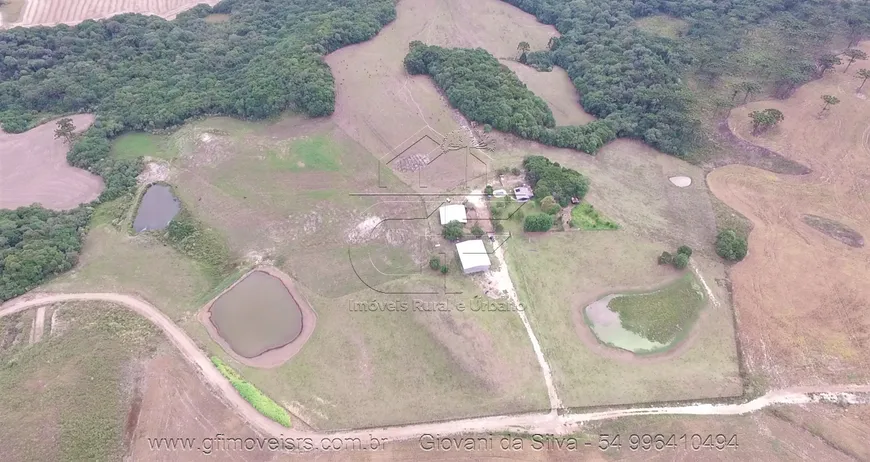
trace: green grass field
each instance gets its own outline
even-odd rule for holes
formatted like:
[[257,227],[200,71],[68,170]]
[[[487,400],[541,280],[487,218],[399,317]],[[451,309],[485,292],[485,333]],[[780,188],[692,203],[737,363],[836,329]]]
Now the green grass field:
[[[414,422],[489,414],[539,410],[547,407],[546,390],[522,324],[515,312],[466,311],[350,312],[354,302],[373,299],[388,303],[394,296],[412,302],[415,296],[381,294],[367,288],[360,278],[373,287],[408,291],[423,286],[443,290],[444,279],[437,272],[419,273],[432,251],[426,234],[427,220],[394,221],[380,225],[370,237],[371,225],[384,218],[426,215],[421,201],[385,201],[349,194],[378,191],[386,184],[392,193],[411,189],[386,171],[378,175],[377,160],[327,120],[288,117],[259,124],[223,118],[198,120],[167,136],[179,154],[171,166],[174,188],[192,218],[220,234],[240,267],[217,278],[207,266],[174,249],[159,236],[127,234],[128,208],[122,200],[99,206],[78,267],[48,284],[48,291],[114,291],[139,295],[160,308],[203,345],[205,350],[225,361],[229,359],[192,314],[258,259],[272,263],[294,278],[317,314],[317,325],[307,345],[287,364],[271,370],[237,367],[238,374],[310,425],[330,429]],[[454,259],[447,280],[463,290],[467,307],[483,290],[461,273]],[[269,152],[287,152],[286,169],[275,168]]]
[[623,327],[650,340],[661,343],[670,343],[686,334],[693,326],[706,300],[703,290],[692,274],[688,274],[675,282],[653,292],[623,295],[615,298],[608,305],[611,310],[620,314],[620,319]]
[[571,211],[571,227],[586,230],[611,230],[618,229],[619,225],[600,214],[589,202],[584,202],[574,207]]
[[133,159],[145,156],[167,160],[171,160],[177,157],[177,151],[171,148],[169,140],[167,136],[144,133],[128,133],[115,138],[112,145],[112,155],[118,158],[125,159]]
[[149,356],[154,347],[163,341],[157,330],[142,318],[125,310],[107,304],[78,302],[62,305],[57,316],[58,322],[63,324],[62,332],[44,336],[39,343],[0,351],[0,440],[4,441],[3,460],[121,460],[124,455],[124,430],[126,415],[131,402],[130,373],[135,370],[137,359]]
[[515,238],[508,241],[506,255],[511,275],[527,314],[550,364],[561,399],[566,406],[573,407],[667,400],[692,399],[738,395],[742,392],[731,313],[726,309],[713,310],[694,326],[700,331],[687,350],[676,357],[653,363],[635,362],[627,364],[623,361],[602,356],[587,347],[579,337],[578,328],[586,329],[581,311],[583,307],[609,293],[637,290],[657,286],[673,277],[673,270],[655,265],[661,247],[627,233],[567,233],[550,233],[532,238]]
[[[310,340],[292,360],[275,369],[268,370],[239,366],[239,372],[248,380],[307,423],[321,429],[334,429],[397,424],[494,414],[541,410],[547,407],[546,391],[528,339],[516,312],[474,311],[470,308],[479,289],[458,271],[455,262],[450,262],[450,288],[462,290],[463,295],[450,296],[452,311],[414,311],[414,300],[425,301],[430,309],[445,296],[385,295],[366,290],[336,299],[328,299],[306,294],[317,313],[317,326]],[[378,287],[386,291],[419,289],[423,283],[436,285],[441,278],[428,270],[421,276],[393,281]],[[409,303],[408,311],[356,311],[355,302]],[[467,308],[462,313],[454,308],[461,299]]]
[[269,166],[272,170],[309,171],[338,171],[340,167],[340,149],[330,137],[322,135],[314,136],[292,141],[278,150],[272,150],[268,151]]

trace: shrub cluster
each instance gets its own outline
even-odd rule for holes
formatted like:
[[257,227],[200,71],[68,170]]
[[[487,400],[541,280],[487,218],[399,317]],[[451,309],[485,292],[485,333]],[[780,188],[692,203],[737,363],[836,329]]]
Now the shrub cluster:
[[716,244],[716,251],[719,256],[729,261],[739,261],[746,257],[748,249],[747,240],[739,236],[733,229],[725,229],[718,234]]
[[542,156],[528,156],[523,160],[523,165],[526,171],[526,179],[533,188],[535,197],[542,198],[552,196],[563,208],[570,203],[572,196],[582,200],[588,191],[589,187],[589,181],[585,176],[575,170],[564,167]]
[[554,223],[553,216],[545,213],[539,213],[525,216],[524,223],[524,231],[531,232],[541,232],[550,230]]
[[658,263],[661,265],[672,265],[676,268],[681,270],[686,268],[688,266],[689,260],[692,254],[692,249],[689,247],[684,245],[679,247],[676,254],[674,255],[666,251],[661,254],[658,258]]
[[462,238],[464,234],[464,225],[457,221],[452,221],[443,226],[442,231],[442,236],[446,239],[450,241],[456,241]]

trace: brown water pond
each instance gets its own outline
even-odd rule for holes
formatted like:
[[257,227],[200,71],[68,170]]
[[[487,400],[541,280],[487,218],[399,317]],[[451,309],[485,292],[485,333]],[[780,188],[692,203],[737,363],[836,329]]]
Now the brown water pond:
[[281,280],[263,271],[254,271],[216,300],[210,310],[210,320],[223,338],[237,354],[247,358],[252,358],[274,349],[287,345],[299,336],[303,328],[303,316],[298,304]]

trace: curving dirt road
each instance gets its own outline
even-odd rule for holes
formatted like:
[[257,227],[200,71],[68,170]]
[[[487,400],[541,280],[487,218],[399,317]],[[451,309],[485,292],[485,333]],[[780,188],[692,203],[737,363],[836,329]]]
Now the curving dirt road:
[[802,387],[772,391],[763,396],[744,403],[723,405],[701,404],[668,407],[626,408],[586,413],[572,413],[561,415],[552,412],[484,417],[441,422],[332,432],[308,432],[285,428],[260,414],[236,392],[230,383],[213,366],[207,355],[200,350],[189,336],[154,306],[133,296],[114,293],[82,293],[78,294],[29,294],[0,306],[0,318],[31,308],[53,303],[71,301],[102,301],[115,303],[126,307],[145,317],[163,331],[184,357],[198,368],[207,383],[243,418],[259,432],[276,437],[341,438],[379,438],[383,441],[415,439],[424,434],[446,435],[467,433],[518,432],[564,434],[574,432],[585,422],[631,416],[664,414],[677,415],[737,415],[756,411],[773,404],[804,404],[822,401],[833,402],[845,400],[854,403],[869,402],[854,393],[870,393],[870,385],[833,385],[821,387]]

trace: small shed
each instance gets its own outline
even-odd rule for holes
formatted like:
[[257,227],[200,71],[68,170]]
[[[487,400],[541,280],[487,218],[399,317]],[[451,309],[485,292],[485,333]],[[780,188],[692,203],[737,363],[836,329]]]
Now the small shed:
[[532,189],[528,186],[524,185],[519,187],[514,188],[514,193],[515,197],[518,202],[526,202],[532,198],[533,194]]
[[464,205],[458,204],[450,204],[439,207],[440,222],[443,226],[453,221],[457,221],[464,224],[467,223],[466,209]]
[[485,246],[482,240],[470,240],[455,244],[463,270],[464,274],[469,274],[486,271],[490,270],[491,262]]

